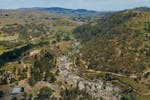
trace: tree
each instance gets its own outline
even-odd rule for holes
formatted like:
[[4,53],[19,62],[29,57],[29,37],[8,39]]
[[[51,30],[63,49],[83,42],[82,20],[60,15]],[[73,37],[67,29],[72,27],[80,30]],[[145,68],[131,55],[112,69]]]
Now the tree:
[[4,93],[2,92],[4,91],[0,91],[0,99],[2,97]]
[[57,33],[56,36],[56,40],[59,42],[61,39],[61,37],[59,33]]
[[49,99],[52,94],[52,89],[48,87],[43,87],[39,90],[39,94],[37,95],[37,99],[40,100],[42,100]]
[[24,92],[24,87],[21,87],[21,92]]
[[17,97],[14,97],[10,100],[17,100]]
[[49,82],[52,83],[56,81],[57,80],[54,75],[54,74],[50,72],[46,72],[44,79],[44,80]]
[[68,33],[64,35],[64,40],[69,41],[70,39],[70,37]]
[[121,100],[135,100],[135,98],[134,97],[129,95],[123,94],[120,99]]

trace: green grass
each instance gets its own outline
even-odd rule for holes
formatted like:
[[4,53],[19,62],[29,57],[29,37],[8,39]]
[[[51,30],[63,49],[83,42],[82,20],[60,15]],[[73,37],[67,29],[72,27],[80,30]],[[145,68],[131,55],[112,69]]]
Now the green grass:
[[0,46],[0,54],[1,54],[5,51],[5,47],[4,46]]
[[88,73],[84,74],[84,78],[85,77],[89,79],[93,79],[91,80],[96,79],[103,79],[105,77],[105,73],[101,73],[97,74],[93,73]]
[[76,28],[73,26],[57,26],[53,27],[54,30],[58,32],[60,31],[67,32],[71,32],[73,28]]
[[132,87],[137,90],[141,91],[142,94],[150,92],[150,89],[147,87],[149,86],[147,86],[140,81],[138,83],[131,78],[122,77],[118,76],[114,76],[119,80],[121,81],[119,82],[122,82]]
[[0,46],[0,54],[4,53],[5,52],[13,51],[14,49],[18,49],[23,47],[27,45],[28,44],[22,44],[18,46],[16,46],[16,47],[11,49],[7,49],[3,46]]
[[145,95],[147,96],[141,95],[143,96],[137,96],[137,100],[150,100],[150,95]]

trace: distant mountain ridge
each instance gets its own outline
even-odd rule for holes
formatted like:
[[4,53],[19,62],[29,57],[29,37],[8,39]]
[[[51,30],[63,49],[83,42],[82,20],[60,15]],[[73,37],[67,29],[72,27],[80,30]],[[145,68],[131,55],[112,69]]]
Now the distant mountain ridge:
[[148,7],[139,7],[134,9],[132,10],[134,10],[147,12],[150,12],[150,8]]
[[36,10],[49,12],[54,13],[58,13],[69,14],[73,13],[74,14],[91,14],[98,13],[98,11],[89,10],[83,9],[72,9],[64,8],[56,7],[44,8],[36,7],[34,8],[21,8],[18,10]]
[[40,11],[48,13],[53,13],[59,16],[63,16],[62,15],[64,16],[71,17],[71,19],[85,22],[90,21],[96,20],[97,19],[101,19],[101,18],[109,16],[113,14],[114,13],[116,12],[102,11],[87,10],[85,9],[71,9],[65,8],[55,7],[45,8],[36,7],[32,8],[21,8],[16,10],[22,11],[20,10],[27,11]]

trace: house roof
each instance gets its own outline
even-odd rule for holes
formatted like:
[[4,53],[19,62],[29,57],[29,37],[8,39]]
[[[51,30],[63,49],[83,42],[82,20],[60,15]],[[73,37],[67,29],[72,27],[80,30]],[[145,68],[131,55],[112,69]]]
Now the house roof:
[[12,94],[19,94],[21,92],[21,88],[14,88],[12,92]]

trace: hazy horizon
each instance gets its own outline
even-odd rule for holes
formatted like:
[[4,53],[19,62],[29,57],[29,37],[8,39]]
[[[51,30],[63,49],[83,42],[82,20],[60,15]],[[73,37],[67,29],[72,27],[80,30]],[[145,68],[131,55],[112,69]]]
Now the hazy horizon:
[[0,9],[10,9],[27,8],[40,7],[45,8],[58,7],[62,8],[75,9],[83,9],[99,11],[116,11],[121,10],[134,8],[139,7],[150,7],[150,0],[135,0],[133,1],[129,0],[123,1],[125,0],[108,0],[110,1],[106,0],[75,0],[77,1],[69,0],[60,0],[62,1],[58,0],[0,0],[1,1],[0,5]]
[[69,9],[75,10],[82,9],[90,11],[103,12],[107,11],[105,12],[109,11],[107,12],[111,11],[109,12],[113,11],[111,12],[115,11],[113,12],[117,11],[121,11],[131,9],[143,7],[147,7],[150,8],[150,7],[146,6],[140,6],[138,7],[128,8],[117,10],[95,10],[83,8],[72,8],[58,7],[33,7],[19,8],[0,8],[0,10],[13,10],[26,9],[39,8],[56,8]]

